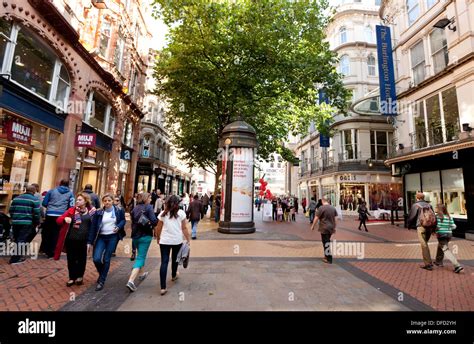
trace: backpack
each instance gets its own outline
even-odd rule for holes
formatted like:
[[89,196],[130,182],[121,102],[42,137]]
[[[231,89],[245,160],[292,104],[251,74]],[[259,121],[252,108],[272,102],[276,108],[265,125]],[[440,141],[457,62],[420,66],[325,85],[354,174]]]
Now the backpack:
[[434,212],[430,206],[421,206],[421,211],[419,215],[420,225],[425,228],[436,228],[437,224],[437,221],[436,216]]

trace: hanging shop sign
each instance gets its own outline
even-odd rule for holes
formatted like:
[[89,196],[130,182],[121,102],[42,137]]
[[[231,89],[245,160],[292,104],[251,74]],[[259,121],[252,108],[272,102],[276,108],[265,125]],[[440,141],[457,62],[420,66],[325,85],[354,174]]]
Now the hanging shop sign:
[[23,124],[13,119],[7,122],[6,127],[7,137],[8,141],[17,142],[25,144],[31,144],[32,134],[32,126],[27,124]]
[[75,147],[95,147],[96,145],[96,134],[90,134],[78,133],[76,134],[75,143]]
[[130,161],[131,159],[132,154],[131,150],[126,149],[122,149],[120,157],[120,159]]

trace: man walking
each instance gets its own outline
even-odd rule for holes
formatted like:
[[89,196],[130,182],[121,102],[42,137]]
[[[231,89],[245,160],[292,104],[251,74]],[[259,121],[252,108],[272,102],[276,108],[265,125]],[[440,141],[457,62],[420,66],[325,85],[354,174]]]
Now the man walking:
[[24,262],[26,259],[21,253],[26,251],[26,245],[33,239],[36,232],[36,228],[40,223],[40,201],[34,196],[36,192],[36,186],[31,185],[26,188],[26,192],[13,200],[10,209],[10,215],[12,219],[13,234],[16,245],[16,253],[18,254],[12,256],[9,263],[12,264],[18,264]]
[[210,201],[209,196],[205,193],[202,198],[203,213],[203,219],[207,213]]
[[93,189],[91,184],[86,184],[88,185],[85,185],[83,192],[87,193],[90,197],[91,199],[91,203],[96,209],[100,209],[100,200],[98,196],[98,195],[93,192]]
[[316,209],[317,208],[317,204],[314,198],[315,197],[312,197],[308,207],[309,211],[309,219],[310,223],[313,223],[314,218]]
[[203,205],[199,199],[198,200],[198,196],[196,193],[193,200],[190,204],[187,212],[187,216],[191,222],[192,228],[192,238],[194,241],[197,237],[197,226],[199,222],[204,215],[203,209]]
[[424,265],[420,267],[429,271],[433,270],[433,266],[428,243],[432,232],[436,227],[437,223],[436,220],[436,216],[432,207],[425,200],[425,195],[421,192],[416,193],[416,202],[412,205],[407,222],[409,229],[416,229],[421,246]]
[[61,180],[59,187],[51,190],[47,193],[42,203],[43,207],[47,208],[46,213],[46,218],[43,227],[41,249],[39,250],[44,252],[48,258],[53,258],[59,234],[60,228],[57,224],[56,221],[59,216],[63,215],[66,210],[74,205],[74,194],[70,191],[68,180]]
[[[330,244],[331,246],[331,240],[330,242],[331,235],[335,233],[336,229],[336,222],[337,212],[335,207],[329,204],[328,200],[324,196],[322,199],[322,206],[317,209],[311,228],[312,231],[319,219],[319,225],[318,230],[321,234],[325,258],[324,257],[323,262],[330,264],[332,263],[332,258]],[[311,200],[314,201],[314,198]]]

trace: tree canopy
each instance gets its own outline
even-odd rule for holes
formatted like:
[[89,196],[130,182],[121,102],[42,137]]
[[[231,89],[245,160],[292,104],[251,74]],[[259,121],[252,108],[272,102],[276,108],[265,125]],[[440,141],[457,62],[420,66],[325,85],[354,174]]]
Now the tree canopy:
[[[286,159],[291,161],[293,156],[284,144],[289,135],[307,132],[310,122],[314,122],[318,131],[326,135],[335,112],[341,112],[345,108],[348,94],[336,69],[337,55],[329,50],[324,31],[329,21],[327,14],[328,2],[324,0],[258,0],[214,1],[192,0],[156,0],[154,15],[161,18],[170,28],[168,35],[168,44],[160,53],[155,65],[156,94],[168,102],[166,125],[172,135],[172,140],[179,154],[191,165],[214,169],[217,161],[219,139],[224,126],[240,117],[256,129],[259,144],[258,155],[264,158],[277,151]],[[318,90],[322,88],[330,101],[328,105],[318,104]]]

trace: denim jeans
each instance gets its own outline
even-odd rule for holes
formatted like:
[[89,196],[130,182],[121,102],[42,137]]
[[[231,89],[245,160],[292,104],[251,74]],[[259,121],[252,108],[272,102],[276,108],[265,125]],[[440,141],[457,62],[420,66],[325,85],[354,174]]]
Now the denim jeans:
[[315,210],[309,210],[309,219],[310,223],[313,223],[313,221],[315,217]]
[[167,271],[169,262],[170,254],[170,250],[172,253],[172,259],[171,263],[172,267],[172,278],[176,277],[178,267],[177,256],[182,244],[176,245],[170,245],[160,244],[161,259],[160,276],[160,281],[161,289],[166,289],[166,283]]
[[103,284],[105,283],[110,266],[111,257],[116,245],[116,243],[118,240],[118,234],[112,234],[110,235],[99,235],[94,248],[93,259],[94,263],[99,274],[99,283]]
[[191,220],[192,230],[192,237],[195,238],[197,234],[197,226],[199,222],[199,221],[200,220],[196,221]]

